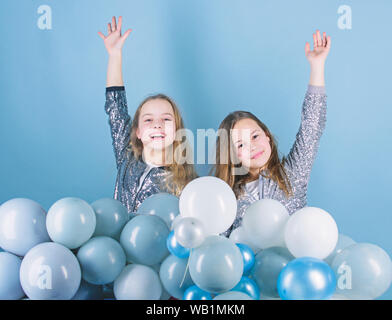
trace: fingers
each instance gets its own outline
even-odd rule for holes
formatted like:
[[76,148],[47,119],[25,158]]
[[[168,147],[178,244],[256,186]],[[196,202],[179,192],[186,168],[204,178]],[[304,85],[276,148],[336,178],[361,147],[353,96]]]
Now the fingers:
[[122,22],[122,16],[119,16],[118,21],[118,26],[117,27],[120,32],[121,32]]
[[112,31],[112,28],[110,23],[108,23],[108,35],[110,35]]
[[326,32],[323,32],[322,42],[322,46],[325,47],[326,45]]
[[113,25],[112,32],[113,32],[117,30],[116,21],[115,17],[113,15],[112,20],[112,27]]
[[317,41],[316,34],[313,34],[313,50],[315,50],[317,46]]
[[320,46],[318,47],[322,46],[322,42],[320,32],[319,30],[316,31],[317,39],[317,46]]
[[105,36],[100,32],[98,32],[98,35],[104,40],[105,40]]
[[129,29],[123,34],[122,38],[124,42],[126,39],[132,31],[132,29]]
[[331,38],[332,37],[328,36],[326,42],[326,47],[329,49],[331,46]]
[[307,56],[310,51],[310,46],[309,42],[306,42],[305,47],[305,53]]

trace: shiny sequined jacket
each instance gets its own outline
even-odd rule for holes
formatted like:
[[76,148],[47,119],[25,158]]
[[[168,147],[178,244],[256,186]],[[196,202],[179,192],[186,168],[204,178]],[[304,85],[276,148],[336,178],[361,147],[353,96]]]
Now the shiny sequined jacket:
[[169,192],[165,187],[164,179],[170,178],[170,173],[162,167],[155,167],[150,170],[145,178],[139,191],[137,192],[139,181],[147,166],[145,162],[141,160],[136,160],[132,151],[129,146],[131,130],[131,119],[128,113],[125,89],[122,85],[121,87],[110,87],[106,88],[106,95],[105,112],[108,114],[112,140],[117,169],[118,170],[115,184],[114,199],[121,201],[130,213],[136,212],[141,203],[147,198],[152,195],[161,192]]
[[326,124],[326,95],[324,86],[313,86],[309,85],[304,100],[302,107],[301,124],[294,143],[289,153],[286,158],[287,160],[284,167],[292,187],[293,196],[289,198],[286,197],[283,190],[279,188],[278,184],[271,179],[266,178],[261,175],[259,177],[259,183],[258,194],[252,194],[245,192],[238,197],[237,204],[237,216],[232,226],[222,235],[229,236],[232,230],[240,226],[246,209],[250,204],[260,199],[267,198],[278,200],[285,206],[290,215],[307,205],[307,189],[312,166],[314,162],[318,148],[320,139]]

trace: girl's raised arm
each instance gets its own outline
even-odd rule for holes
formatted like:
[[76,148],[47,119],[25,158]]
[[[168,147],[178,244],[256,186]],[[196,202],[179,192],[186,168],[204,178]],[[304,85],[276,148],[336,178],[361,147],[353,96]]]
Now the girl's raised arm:
[[111,132],[113,148],[115,155],[117,168],[119,168],[121,163],[125,158],[130,141],[131,119],[128,113],[125,91],[122,75],[122,47],[131,30],[129,28],[124,35],[121,35],[122,18],[120,15],[117,26],[115,17],[112,18],[112,24],[108,23],[108,35],[105,37],[101,32],[97,32],[103,40],[109,56],[106,85],[106,96],[105,111],[109,116],[109,121]]
[[305,48],[305,55],[310,64],[311,70],[309,84],[302,107],[301,124],[294,143],[286,159],[287,162],[297,177],[305,183],[309,180],[310,174],[317,152],[321,136],[325,128],[326,118],[326,99],[324,75],[324,69],[325,61],[330,49],[331,43],[331,36],[327,37],[324,31],[322,39],[318,29],[313,36],[313,51],[310,50],[310,44],[306,41]]

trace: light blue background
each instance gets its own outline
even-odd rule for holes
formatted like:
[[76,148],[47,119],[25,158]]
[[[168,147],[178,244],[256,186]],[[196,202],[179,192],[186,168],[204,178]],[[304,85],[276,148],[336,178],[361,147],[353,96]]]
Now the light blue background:
[[[390,194],[392,145],[390,141],[392,108],[391,98],[392,46],[390,39],[392,3],[388,1],[334,1],[188,0],[100,1],[8,0],[1,3],[0,18],[1,27],[0,130],[0,174],[1,180],[0,203],[15,197],[26,197],[36,200],[47,210],[58,199],[69,196],[79,197],[90,202],[113,195],[116,171],[107,116],[104,112],[107,53],[97,31],[107,32],[107,24],[113,16],[123,15],[123,30],[134,29],[123,48],[123,69],[129,109],[131,116],[143,98],[152,93],[163,92],[174,98],[181,108],[186,125],[196,133],[197,128],[217,128],[220,122],[231,110],[244,109],[251,111],[267,124],[276,137],[282,155],[289,151],[299,127],[301,108],[308,82],[310,69],[304,54],[305,41],[312,42],[312,33],[317,28],[332,36],[332,48],[326,63],[326,85],[328,97],[327,124],[312,173],[308,194],[308,205],[320,207],[332,214],[342,232],[359,242],[370,242],[379,245],[392,255]],[[40,30],[37,26],[38,17],[37,8],[45,3],[52,8],[52,30]],[[337,27],[339,5],[351,5],[353,16],[351,30],[342,30]],[[206,174],[208,168],[198,166],[199,174]],[[381,298],[392,299],[391,288]]]

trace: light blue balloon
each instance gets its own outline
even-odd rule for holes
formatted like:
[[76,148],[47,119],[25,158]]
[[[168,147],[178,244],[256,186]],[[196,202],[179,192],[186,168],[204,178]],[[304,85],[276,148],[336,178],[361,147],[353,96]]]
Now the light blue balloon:
[[151,215],[137,215],[125,225],[120,237],[120,242],[125,251],[127,257],[127,261],[130,262],[152,266],[153,265],[162,262],[169,254],[166,243],[167,238],[169,234],[169,230],[164,221],[159,217]]
[[32,200],[23,198],[14,198],[3,203],[0,207],[0,246],[4,250],[19,256],[23,256],[33,247],[40,243],[50,241],[49,235],[46,229],[46,212],[38,203]]
[[368,243],[357,243],[349,246],[336,255],[332,263],[332,267],[338,280],[336,293],[343,295],[351,299],[375,299],[383,294],[390,286],[392,282],[392,264],[390,256],[383,249],[376,245]]
[[95,230],[93,236],[108,236],[113,238],[119,240],[120,235],[122,230],[125,225],[129,220],[129,215],[127,210],[125,206],[119,201],[115,199],[111,198],[102,198],[92,203],[91,206],[94,210],[96,217],[96,225]]
[[47,230],[51,239],[55,242],[63,245],[70,249],[74,249],[79,247],[90,239],[94,232],[96,225],[96,218],[94,210],[86,201],[78,198],[68,197],[69,198],[64,198],[57,201],[49,208],[46,221]]
[[[159,271],[159,275],[163,285],[166,291],[172,296],[178,299],[182,299],[184,295],[185,290],[190,286],[195,285],[187,269],[186,276],[185,272],[188,260],[189,259],[182,259],[177,257],[173,255],[169,255],[162,263]],[[184,282],[181,284],[184,274],[185,276]]]
[[340,233],[338,237],[338,241],[333,252],[326,258],[323,260],[326,262],[331,266],[334,258],[338,254],[344,249],[349,246],[356,243],[354,240],[349,237],[345,235]]
[[175,230],[171,231],[167,239],[167,247],[168,249],[171,254],[180,258],[186,258],[189,256],[190,250],[189,248],[186,248],[180,245],[178,242],[175,237],[174,231]]
[[231,291],[235,291],[242,292],[246,294],[255,300],[260,300],[260,291],[255,281],[247,277],[243,276],[240,281]]
[[123,270],[115,281],[114,284],[114,295],[117,300],[159,300],[162,294],[162,286],[158,274],[149,266],[137,264],[128,264]]
[[255,262],[254,266],[251,271],[249,277],[253,279],[257,284],[260,290],[261,295],[270,297],[279,298],[279,295],[277,287],[277,282],[279,275],[282,270],[290,261],[296,258],[291,254],[287,248],[279,247],[272,247],[261,251],[257,254],[255,258]]
[[327,263],[319,259],[310,257],[302,257],[290,261],[282,270],[278,278],[277,286],[279,295],[282,300],[327,300],[334,294],[336,285],[336,279],[333,271]]
[[189,266],[190,274],[196,285],[202,289],[211,293],[221,293],[232,289],[240,280],[243,274],[243,258],[240,249],[230,240],[222,236],[208,236],[200,246],[192,250],[190,257]]
[[21,286],[20,281],[19,275],[21,263],[21,259],[15,255],[7,252],[0,252],[0,300],[18,300],[26,296]]
[[103,290],[102,286],[99,286],[91,284],[83,280],[82,280],[79,288],[72,300],[102,300],[104,299]]
[[172,224],[173,220],[179,215],[179,199],[175,196],[171,194],[167,193],[157,193],[145,199],[139,207],[137,211],[138,214],[147,214],[159,216],[160,218],[164,220],[170,231]]
[[213,300],[253,300],[251,297],[246,294],[242,292],[234,291],[229,291],[215,296]]
[[243,258],[244,265],[244,269],[243,271],[244,275],[248,274],[253,267],[255,262],[255,256],[252,249],[247,245],[245,244],[240,243],[236,243],[236,244],[239,248],[241,252],[241,254]]
[[69,300],[75,295],[80,285],[81,279],[81,270],[77,259],[73,253],[67,248],[61,244],[50,242],[37,245],[27,253],[22,261],[20,272],[20,279],[22,287],[27,296],[32,300]]
[[99,285],[107,284],[113,282],[117,277],[125,266],[126,262],[126,256],[122,247],[117,241],[109,237],[102,236],[92,238],[83,245],[78,251],[77,256],[79,262],[82,270],[82,278],[86,281],[92,284]]
[[192,286],[190,286],[184,293],[183,300],[212,300],[212,295],[208,292],[201,289],[198,286],[194,285]]

